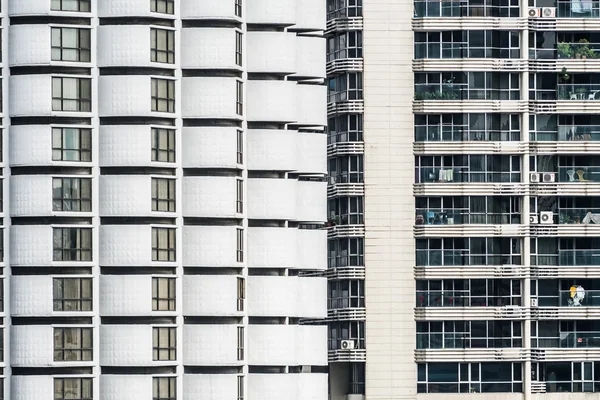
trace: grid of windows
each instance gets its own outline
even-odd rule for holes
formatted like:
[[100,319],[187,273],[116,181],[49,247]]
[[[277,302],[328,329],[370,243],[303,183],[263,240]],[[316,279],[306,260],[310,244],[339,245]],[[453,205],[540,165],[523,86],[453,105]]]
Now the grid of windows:
[[153,377],[153,400],[177,400],[176,389],[176,377]]
[[175,0],[150,0],[151,9],[151,13],[152,12],[167,14],[174,14],[174,8]]
[[53,261],[92,261],[92,228],[53,228]]
[[91,129],[73,128],[52,128],[52,157],[53,161],[76,161],[87,162],[92,161],[92,148]]
[[176,278],[154,277],[152,279],[152,311],[176,311]]
[[239,262],[243,262],[244,260],[244,233],[243,229],[237,229],[237,244],[236,261]]
[[238,327],[237,330],[237,360],[240,361],[244,360],[244,327]]
[[92,378],[54,378],[54,400],[93,400]]
[[160,228],[152,227],[152,261],[176,261],[176,229],[172,228]]
[[176,361],[176,327],[153,327],[153,361]]
[[243,40],[243,36],[241,32],[237,31],[236,32],[236,53],[235,57],[236,61],[236,65],[241,66],[243,62],[242,58]]
[[175,162],[175,130],[158,128],[152,128],[152,161],[165,162]]
[[243,180],[237,180],[236,183],[236,212],[239,213],[243,213],[243,198],[244,200],[243,193],[244,189],[243,184]]
[[151,187],[152,194],[152,211],[169,212],[175,212],[176,204],[175,196],[176,196],[176,179],[156,178],[152,178],[151,182],[152,188]]
[[92,295],[93,291],[91,278],[53,278],[53,311],[92,311]]
[[151,61],[153,62],[173,64],[175,61],[175,32],[170,30],[151,28]]
[[54,328],[54,361],[92,361],[93,357],[93,328],[67,327],[61,327],[59,328]]
[[90,62],[91,47],[91,33],[90,29],[71,28],[65,28],[53,27],[51,30],[51,35],[52,41],[51,45],[52,49],[52,61]]
[[151,81],[151,111],[174,113],[175,111],[175,81],[166,79],[152,78]]
[[52,77],[52,107],[53,111],[91,112],[91,79],[82,78]]
[[53,211],[87,212],[92,211],[92,180],[89,178],[53,178]]
[[67,11],[86,12],[90,12],[91,4],[91,0],[51,0],[51,10],[58,11]]
[[239,81],[237,81],[236,102],[236,114],[242,116],[243,114],[243,82]]

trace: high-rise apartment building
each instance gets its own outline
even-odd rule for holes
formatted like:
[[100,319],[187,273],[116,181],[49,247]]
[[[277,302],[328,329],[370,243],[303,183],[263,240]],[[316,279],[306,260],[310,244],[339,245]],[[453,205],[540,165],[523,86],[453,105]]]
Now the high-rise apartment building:
[[326,270],[326,173],[325,0],[2,0],[2,198],[2,264],[0,348],[0,399],[39,400],[138,400],[227,399],[236,400],[327,399],[326,279],[304,271]]
[[[332,399],[417,399],[477,398],[501,400],[534,399],[588,399],[600,391],[600,162],[600,16],[599,0],[414,0],[329,0],[328,37],[330,214],[329,271],[330,391]],[[363,196],[362,206],[352,206],[356,196]]]

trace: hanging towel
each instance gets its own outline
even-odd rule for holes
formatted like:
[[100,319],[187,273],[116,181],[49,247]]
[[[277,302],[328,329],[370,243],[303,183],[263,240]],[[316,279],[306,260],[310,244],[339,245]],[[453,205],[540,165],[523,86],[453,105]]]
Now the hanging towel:
[[583,11],[582,1],[580,0],[572,0],[571,3],[571,12],[574,13],[583,13],[586,11]]
[[591,13],[592,11],[593,6],[592,4],[592,0],[581,0],[580,3],[582,12],[585,13]]

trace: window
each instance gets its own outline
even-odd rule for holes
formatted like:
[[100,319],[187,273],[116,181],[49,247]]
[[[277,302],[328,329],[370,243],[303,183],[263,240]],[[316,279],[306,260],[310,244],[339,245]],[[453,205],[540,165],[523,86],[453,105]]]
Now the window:
[[88,178],[53,178],[53,211],[91,212],[92,208],[92,200],[91,196],[92,186],[92,180]]
[[3,312],[4,310],[4,279],[0,279],[0,312]]
[[237,360],[240,361],[244,360],[244,327],[238,327],[237,330]]
[[54,400],[93,400],[92,378],[54,378]]
[[237,163],[239,164],[243,164],[243,156],[244,142],[244,138],[243,131],[237,131]]
[[153,62],[173,64],[175,60],[175,32],[170,30],[151,28],[151,61]]
[[175,198],[176,192],[175,188],[176,180],[174,179],[156,178],[152,178],[151,182],[152,186],[152,211],[169,212],[175,212],[176,203]]
[[153,361],[176,361],[176,328],[172,327],[153,327]]
[[152,161],[165,162],[175,162],[175,130],[170,129],[152,128]]
[[462,237],[458,238],[416,239],[416,266],[432,266],[453,265],[457,266],[472,265],[521,265],[521,240],[518,238],[473,238]]
[[87,162],[92,161],[92,147],[91,130],[89,129],[73,128],[52,128],[52,157],[53,161],[76,161]]
[[89,29],[69,28],[63,28],[53,27],[51,30],[51,35],[52,41],[51,45],[52,49],[52,61],[90,62],[91,36],[90,38],[91,32]]
[[166,14],[174,14],[174,6],[175,0],[150,0],[151,8],[151,12],[161,13]]
[[92,342],[93,332],[92,328],[78,328],[80,327],[70,328],[63,327],[59,328],[54,328],[54,361],[92,361],[93,357],[93,353]]
[[51,10],[58,11],[67,11],[86,12],[90,12],[90,6],[91,0],[52,0],[51,5]]
[[237,229],[237,251],[236,258],[237,262],[243,262],[244,257],[243,256],[243,251],[244,247],[243,245],[244,239],[243,237],[244,233],[243,229]]
[[328,350],[337,350],[341,349],[341,340],[351,340],[354,344],[356,349],[365,349],[365,321],[337,321],[339,322],[334,322],[329,325],[328,346]]
[[236,104],[236,113],[241,116],[243,115],[243,84],[241,81],[237,81],[237,85]]
[[354,280],[333,280],[328,283],[328,308],[332,309],[347,308],[356,308],[365,307],[364,281]]
[[92,228],[53,228],[53,261],[92,261]]
[[176,377],[153,377],[153,400],[177,400],[176,389]]
[[152,78],[151,81],[152,88],[151,89],[151,111],[174,113],[175,111],[175,80]]
[[362,72],[353,72],[349,73],[343,74],[328,79],[328,102],[331,103],[358,100],[363,99],[363,89]]
[[522,392],[522,363],[494,362],[486,363],[434,363],[418,364],[418,378],[417,393],[463,393]]
[[236,61],[236,65],[241,66],[243,62],[242,58],[243,38],[242,33],[238,31],[236,31],[236,53],[235,57]]
[[362,238],[340,238],[342,239],[328,240],[328,267],[330,268],[364,266],[364,242]]
[[176,238],[176,229],[172,228],[152,228],[152,261],[176,261],[176,246],[175,242]]
[[244,278],[237,277],[237,311],[244,311],[245,289],[245,282]]
[[244,400],[244,376],[238,376],[237,379],[237,400]]
[[152,311],[176,311],[176,279],[174,278],[152,277]]
[[[4,328],[0,328],[0,362],[4,361]],[[2,388],[3,390],[2,384],[0,381],[0,400],[4,399],[3,393]]]
[[452,348],[456,349],[475,348],[515,348],[522,347],[523,343],[522,338],[522,321],[498,321],[441,321],[417,322],[417,332],[416,336],[418,349],[431,349]]
[[52,77],[52,111],[64,111],[87,112],[91,112],[91,79],[83,78]]
[[92,311],[92,295],[93,291],[91,278],[53,278],[53,311]]
[[0,262],[4,261],[4,229],[0,229]]
[[[415,136],[415,141],[518,141],[520,138],[520,118],[519,114],[479,113],[471,113],[467,114],[416,114],[414,126]],[[534,124],[530,124],[530,129],[534,129]]]
[[236,16],[241,18],[242,16],[242,0],[235,0],[235,14]]
[[243,184],[243,180],[237,180],[236,183],[236,212],[239,213],[243,213],[243,193],[244,189]]

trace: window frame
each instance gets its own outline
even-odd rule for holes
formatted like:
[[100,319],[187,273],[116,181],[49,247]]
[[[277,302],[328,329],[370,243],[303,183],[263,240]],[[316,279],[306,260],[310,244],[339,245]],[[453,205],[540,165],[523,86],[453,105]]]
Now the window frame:
[[[150,12],[158,13],[162,14],[173,15],[175,10],[175,0],[150,0]],[[161,6],[164,5],[164,10],[166,11],[159,11],[160,6]]]
[[[89,262],[93,261],[93,233],[92,228],[72,227],[53,227],[53,262]],[[85,246],[70,248],[66,247],[66,242],[71,239],[65,240],[66,235],[73,235],[67,232],[74,232],[76,235],[75,241],[82,245],[84,240],[87,241],[88,237],[84,238],[84,233],[89,235],[89,247],[83,247]],[[60,247],[56,249],[57,240],[57,236],[60,236]],[[75,254],[77,259],[69,259],[68,254]],[[56,256],[60,253],[60,257]]]
[[237,148],[236,150],[237,164],[243,164],[244,158],[244,133],[242,130],[238,130],[237,133]]
[[237,280],[237,311],[241,311],[240,312],[244,311],[245,300],[246,294],[245,296],[246,291],[245,286],[245,279],[242,277],[238,277]]
[[[152,227],[152,262],[176,262],[176,228],[158,227]],[[161,232],[165,232],[163,231],[168,231],[166,238],[167,242],[165,247],[162,245],[165,243],[161,243]],[[166,251],[167,259],[161,259],[161,257]]]
[[237,400],[244,400],[244,377],[243,375],[239,375],[238,377],[237,375]]
[[[169,376],[156,376],[152,378],[153,380],[153,400],[177,400],[177,378]],[[169,393],[168,397],[161,396],[161,389],[163,385],[167,385],[167,390]]]
[[[93,311],[93,278],[73,277],[66,278],[58,277],[53,277],[53,311],[60,312],[86,312]],[[65,293],[66,283],[76,283],[78,295],[78,298],[66,298]],[[65,302],[72,303],[76,306],[70,310],[65,306]],[[89,288],[89,298],[87,294]],[[60,282],[60,286],[56,284]],[[85,306],[89,304],[89,308]]]
[[[176,311],[176,278],[168,277],[152,277],[152,311]],[[167,293],[165,294],[163,290],[161,290],[161,282],[165,281],[167,281],[166,289]],[[166,302],[167,307],[161,306]]]
[[[71,27],[61,27],[51,26],[51,61],[76,62],[91,62],[91,29]],[[76,31],[77,43],[77,47],[66,47],[64,43],[65,30],[69,30]],[[77,56],[76,59],[65,59],[64,55],[65,51],[74,51]],[[59,33],[58,39],[59,41],[58,46],[54,41],[57,30]],[[55,56],[55,51],[58,51],[60,55],[57,59]]]
[[236,31],[236,42],[235,61],[236,65],[242,67],[243,65],[243,35],[241,31]]
[[[176,212],[176,179],[151,177],[151,211],[156,212]],[[161,197],[161,185],[167,184],[166,197]]]
[[[69,112],[91,112],[92,89],[91,78],[72,77],[54,76],[52,78],[52,111]],[[68,98],[64,97],[65,87],[65,83],[68,80],[72,80],[76,81],[76,85],[77,97],[73,98]],[[74,102],[76,109],[68,109],[65,105],[66,102]],[[84,97],[85,90],[84,83],[87,85],[87,92],[89,93],[89,97]],[[55,89],[59,89],[60,93],[55,93]],[[55,106],[60,103],[60,107]]]
[[236,237],[237,237],[236,244],[236,261],[239,262],[244,262],[244,230],[241,228],[237,228]]
[[240,116],[244,116],[243,109],[243,82],[238,80],[237,82],[236,80],[236,114]]
[[[52,160],[55,161],[82,162],[92,162],[92,130],[85,128],[55,127],[52,127]],[[77,137],[77,143],[79,147],[71,149],[67,147],[69,141],[74,142],[72,139],[66,136],[72,134]],[[70,159],[67,155],[72,153],[77,155],[77,159]],[[56,147],[56,142],[60,140],[60,147]],[[58,152],[60,152],[60,158],[58,157]],[[89,147],[85,146],[89,143]]]
[[[153,361],[177,361],[177,327],[159,326],[153,327],[153,341],[152,346],[153,356],[152,354]],[[164,334],[167,336],[168,346],[166,347],[161,347],[161,338]]]
[[[158,162],[165,162],[172,163],[176,162],[176,130],[172,129],[158,128],[152,128],[151,161]],[[166,149],[161,144],[161,138],[163,134],[166,139]],[[162,158],[166,155],[166,160]]]
[[[175,80],[160,78],[151,78],[151,112],[171,113],[175,113],[176,108]],[[164,85],[164,90],[166,94],[166,97],[159,97],[160,88],[159,85]]]
[[244,212],[244,181],[241,179],[236,179],[236,213],[240,214]]
[[[151,62],[166,64],[175,64],[175,31],[167,29],[151,27],[150,30],[151,42],[150,46],[151,58]],[[160,46],[161,41],[159,35],[164,35],[164,39],[165,49]],[[164,62],[162,60],[164,56]]]
[[61,177],[52,177],[53,196],[52,201],[53,207],[53,211],[62,212],[92,212],[92,178]]
[[237,329],[237,360],[239,361],[243,361],[245,356],[245,338],[244,340],[245,334],[245,330],[243,326],[238,326]]
[[[53,362],[89,362],[93,361],[93,328],[89,327],[72,327],[74,326],[64,327],[53,327],[53,336],[54,340],[53,345]],[[76,347],[69,347],[67,337],[70,336],[68,332],[71,332],[71,336],[76,335],[76,340],[70,345]],[[70,359],[68,355],[75,355],[77,359]],[[59,339],[60,347],[57,347],[57,339]],[[89,347],[84,346],[85,343],[89,343]],[[84,336],[88,335],[87,340]]]
[[[81,377],[67,378],[62,377],[60,378],[55,377],[53,380],[54,394],[54,400],[93,400],[93,378],[85,378]],[[79,395],[76,397],[65,397],[65,382],[67,381],[78,382],[78,389]],[[84,388],[84,383],[89,385],[89,389],[88,391],[89,395],[85,395],[83,392]],[[60,394],[58,386],[62,387]],[[57,385],[58,382],[61,385]]]
[[[51,0],[51,10],[54,11],[77,12],[91,12],[91,0]],[[64,9],[64,4],[75,3],[76,1],[77,6],[77,10]],[[59,8],[55,8],[53,4],[58,3],[60,4]]]

